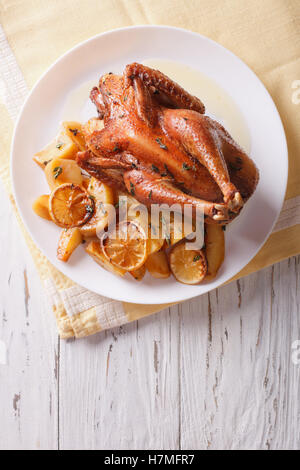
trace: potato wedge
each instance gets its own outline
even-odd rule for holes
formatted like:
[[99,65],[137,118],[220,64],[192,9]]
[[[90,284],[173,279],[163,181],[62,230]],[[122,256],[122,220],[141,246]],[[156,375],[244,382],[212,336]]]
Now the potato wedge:
[[141,281],[145,275],[146,271],[146,265],[144,264],[139,268],[133,271],[130,271],[130,275],[135,279],[138,281]]
[[72,183],[81,186],[83,181],[83,179],[80,168],[74,160],[56,158],[48,163],[45,169],[45,173],[46,179],[51,191],[57,187],[65,183]]
[[205,249],[206,257],[208,265],[208,269],[207,274],[205,280],[210,280],[215,278],[219,269],[224,261],[225,251],[225,239],[223,227],[219,225],[209,224],[205,224]]
[[80,122],[72,121],[67,121],[63,122],[63,127],[67,135],[77,147],[78,151],[85,151],[87,148],[85,143],[85,139],[83,134],[82,125]]
[[52,219],[50,215],[49,208],[49,195],[42,195],[36,199],[32,206],[34,212],[40,217],[51,221]]
[[109,205],[113,206],[115,201],[114,197],[114,193],[112,189],[108,186],[100,181],[92,177],[89,182],[87,190],[94,200],[95,206],[95,213],[87,224],[83,225],[80,229],[82,234],[84,238],[88,238],[95,237],[103,231],[107,226],[110,221],[112,221],[113,213],[109,209]]
[[171,214],[170,231],[170,245],[173,245],[179,242],[192,233],[195,229],[193,221],[186,218],[186,220],[183,220],[183,217],[175,216],[174,218],[174,214]]
[[170,271],[168,262],[166,254],[164,251],[159,251],[149,255],[146,261],[146,267],[152,276],[159,279],[168,278],[170,275]]
[[126,271],[111,264],[103,253],[102,250],[100,242],[95,241],[91,241],[87,246],[86,248],[86,252],[102,267],[108,271],[109,271],[120,276],[124,276],[126,272]]
[[79,229],[77,227],[69,229],[62,231],[60,237],[58,245],[57,254],[57,258],[62,261],[67,262],[72,254],[75,250],[82,242],[82,236]]
[[152,238],[154,239],[148,238],[147,241],[147,251],[148,255],[150,255],[159,251],[160,251],[163,246],[165,242],[165,239],[161,238]]
[[36,163],[43,169],[47,166],[48,163],[57,158],[64,159],[75,159],[76,155],[78,151],[78,148],[72,140],[66,133],[64,130],[59,133],[55,139],[51,142],[43,149],[35,154],[33,158]]

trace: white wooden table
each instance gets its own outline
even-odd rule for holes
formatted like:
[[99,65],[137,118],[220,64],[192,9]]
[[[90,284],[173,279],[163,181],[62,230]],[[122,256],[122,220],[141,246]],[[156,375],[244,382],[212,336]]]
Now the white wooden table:
[[293,258],[201,297],[129,325],[82,340],[60,341],[43,289],[4,192],[0,186],[0,344],[5,344],[7,351],[6,364],[0,364],[0,449],[131,449],[300,449],[300,367],[293,358],[292,343],[300,338],[300,286],[299,257]]

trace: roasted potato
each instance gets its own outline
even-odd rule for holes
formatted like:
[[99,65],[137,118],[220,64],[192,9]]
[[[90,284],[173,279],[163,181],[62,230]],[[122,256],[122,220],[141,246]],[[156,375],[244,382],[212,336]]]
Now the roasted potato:
[[215,278],[219,269],[224,261],[225,251],[225,239],[223,227],[219,225],[209,224],[205,224],[205,250],[208,267],[207,274],[205,280],[211,280]]
[[86,149],[85,139],[83,134],[82,125],[81,123],[74,121],[66,121],[64,122],[63,123],[63,127],[67,135],[77,147],[78,151],[85,151]]
[[187,217],[184,221],[183,218],[173,214],[171,214],[170,231],[170,236],[169,245],[173,245],[179,242],[189,235],[193,232],[195,228],[193,223],[192,221],[187,219]]
[[159,251],[153,253],[149,255],[146,261],[146,267],[152,276],[159,279],[166,278],[170,277],[170,271],[168,262],[166,254],[164,251]]
[[65,183],[72,183],[81,186],[83,182],[83,179],[80,168],[74,160],[56,158],[49,163],[48,163],[45,169],[45,173],[46,179],[51,191],[57,187]]
[[86,247],[86,251],[100,266],[109,271],[120,276],[125,276],[123,275],[127,272],[126,271],[115,266],[110,263],[102,251],[102,250],[100,242],[95,241],[91,241]]
[[131,276],[138,281],[141,281],[145,275],[146,271],[146,265],[144,264],[139,268],[133,271],[130,271]]
[[88,238],[95,237],[103,231],[111,220],[113,216],[112,211],[110,211],[110,206],[114,205],[115,198],[113,190],[108,186],[100,181],[92,177],[89,182],[87,190],[92,197],[94,201],[95,205],[95,210],[94,214],[88,223],[84,225],[80,228],[82,234],[84,238]]
[[58,158],[63,159],[75,159],[76,155],[78,151],[78,148],[65,131],[61,131],[55,139],[51,142],[43,149],[35,154],[33,158],[36,163],[43,169],[47,166],[47,164],[53,160]]
[[161,238],[152,238],[154,239],[148,238],[147,241],[147,251],[148,255],[150,255],[157,252],[162,249],[163,246],[165,242],[165,239]]
[[35,213],[40,217],[51,221],[52,219],[50,215],[49,208],[49,195],[43,195],[39,197],[38,197],[33,204],[32,207]]
[[72,254],[75,250],[82,242],[82,236],[79,229],[77,228],[64,229],[61,234],[58,245],[57,254],[57,258],[62,261],[67,262]]

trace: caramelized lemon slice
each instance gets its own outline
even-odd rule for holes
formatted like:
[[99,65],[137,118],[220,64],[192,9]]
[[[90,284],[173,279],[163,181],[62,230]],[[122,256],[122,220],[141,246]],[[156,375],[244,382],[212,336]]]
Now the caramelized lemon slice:
[[204,254],[201,250],[190,250],[186,249],[186,242],[180,243],[174,246],[171,251],[169,257],[169,261],[171,270],[174,276],[179,282],[192,285],[201,283],[205,277],[207,270],[207,263]]
[[147,254],[147,246],[145,233],[142,227],[136,223],[131,221],[125,221],[118,224],[114,232],[110,234],[109,232],[104,235],[101,241],[103,252],[110,263],[117,267],[130,272],[136,270],[142,266],[146,260]]
[[94,212],[94,202],[85,189],[77,185],[70,183],[65,183],[54,190],[51,194],[49,202],[49,210],[52,220],[59,226],[67,229],[80,226],[86,223],[92,216]]

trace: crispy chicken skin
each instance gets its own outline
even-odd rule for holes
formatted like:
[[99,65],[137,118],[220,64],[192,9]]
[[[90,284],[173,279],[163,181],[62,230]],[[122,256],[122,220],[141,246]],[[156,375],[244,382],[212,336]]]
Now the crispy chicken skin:
[[103,129],[85,133],[86,140],[89,151],[78,153],[77,161],[82,168],[110,184],[125,188],[130,192],[134,189],[135,197],[141,202],[149,206],[153,203],[190,204],[204,211],[207,222],[226,224],[238,215],[244,204],[254,192],[259,178],[258,170],[253,162],[220,124],[204,114],[205,110],[203,103],[160,72],[140,64],[134,63],[126,66],[123,76],[108,73],[100,78],[99,85],[91,91],[91,98],[98,111],[99,119],[103,119],[104,125]]

